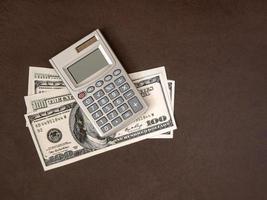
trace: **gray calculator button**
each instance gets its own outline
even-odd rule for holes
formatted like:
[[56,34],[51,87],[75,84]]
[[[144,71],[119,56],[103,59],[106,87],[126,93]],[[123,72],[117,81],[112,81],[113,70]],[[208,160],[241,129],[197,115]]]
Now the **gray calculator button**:
[[133,95],[134,97],[134,93],[133,90],[129,90],[128,92],[124,93],[125,100],[126,99],[128,99],[132,97]]
[[110,99],[113,99],[119,95],[119,94],[118,90],[116,90],[112,91],[109,95]]
[[83,101],[83,103],[86,107],[87,106],[89,105],[94,101],[92,97],[89,97],[87,98]]
[[132,116],[133,115],[132,111],[129,110],[127,111],[126,112],[122,114],[122,116],[124,120]]
[[104,91],[102,90],[98,90],[100,91],[95,92],[93,95],[95,99],[98,99],[104,95]]
[[108,100],[109,101],[107,97],[106,96],[104,97],[98,101],[99,105],[102,106],[106,104],[107,102],[108,104]]
[[122,76],[121,76],[114,81],[117,86],[118,86],[125,82],[126,81],[124,77]]
[[92,114],[92,115],[95,120],[102,116],[103,115],[102,111],[98,110],[98,111]]
[[112,83],[108,84],[108,85],[104,87],[105,91],[108,92],[112,91],[115,87],[116,86]]
[[143,106],[142,105],[138,99],[137,97],[134,97],[128,101],[129,104],[133,111],[136,113],[141,110],[142,110]]
[[113,109],[114,108],[112,104],[111,103],[107,104],[107,105],[103,107],[103,111],[106,113]]
[[87,88],[87,92],[90,93],[94,91],[95,87],[93,86],[91,86]]
[[91,113],[95,112],[98,108],[97,104],[95,103],[93,104],[87,108],[90,113]]
[[100,80],[96,82],[95,86],[97,87],[101,87],[104,83],[104,81]]
[[109,123],[107,124],[100,129],[104,132],[105,132],[109,131],[112,127]]
[[125,102],[124,104],[119,107],[118,106],[118,111],[121,113],[127,110],[128,108],[128,106]]
[[105,117],[103,117],[97,121],[96,122],[98,125],[99,126],[101,127],[102,126],[107,122],[107,118]]
[[118,117],[110,122],[113,124],[111,125],[116,126],[122,122],[122,121],[121,117]]
[[117,98],[117,99],[113,101],[114,105],[117,106],[123,103],[123,101],[124,101],[122,97],[121,97]]
[[107,116],[109,120],[111,120],[115,118],[117,115],[118,117],[118,113],[114,110],[107,115]]
[[120,74],[121,72],[121,70],[120,69],[116,69],[115,71],[114,69],[113,75],[116,76]]
[[106,82],[111,80],[112,79],[112,75],[109,75],[105,76],[104,80],[106,81]]
[[123,93],[129,89],[130,87],[128,83],[125,83],[125,84],[119,87],[119,90]]

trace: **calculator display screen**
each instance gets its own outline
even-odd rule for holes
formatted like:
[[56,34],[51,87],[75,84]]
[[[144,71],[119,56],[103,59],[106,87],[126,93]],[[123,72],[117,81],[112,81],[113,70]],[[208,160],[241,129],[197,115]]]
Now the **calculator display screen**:
[[98,48],[83,58],[73,64],[67,68],[68,71],[71,75],[77,84],[78,84],[101,69],[109,64],[101,52],[99,48]]

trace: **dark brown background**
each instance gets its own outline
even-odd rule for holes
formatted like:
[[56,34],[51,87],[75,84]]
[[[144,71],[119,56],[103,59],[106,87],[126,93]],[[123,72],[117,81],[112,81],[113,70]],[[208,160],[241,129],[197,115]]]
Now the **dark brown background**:
[[[170,1],[141,1],[135,2],[123,0],[119,1],[63,1],[59,2],[49,1],[14,1],[0,0],[0,49],[1,133],[0,137],[1,179],[1,199],[7,200],[20,199],[50,200],[55,199],[92,199],[99,200],[114,199],[118,200],[135,199],[215,200],[219,199],[244,200],[267,199],[266,185],[266,137],[267,131],[266,102],[267,54],[266,1],[224,1],[212,0],[198,1],[194,0]],[[26,112],[23,97],[27,93],[28,65],[50,67],[48,59],[97,28],[101,30],[129,73],[165,64],[169,78],[176,80],[175,114],[179,129],[175,133],[174,140],[147,140],[47,172],[43,171],[29,132],[25,126],[24,113]]]

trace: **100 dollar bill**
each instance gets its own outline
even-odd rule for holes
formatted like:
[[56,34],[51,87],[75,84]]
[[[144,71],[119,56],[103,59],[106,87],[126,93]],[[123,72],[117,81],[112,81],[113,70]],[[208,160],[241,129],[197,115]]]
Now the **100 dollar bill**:
[[[29,70],[28,94],[34,96],[26,96],[25,101],[27,109],[27,113],[43,108],[46,108],[48,105],[62,102],[73,98],[68,91],[65,86],[63,82],[58,75],[54,69],[50,68],[34,67],[30,67]],[[165,94],[166,98],[170,97],[171,109],[174,110],[174,89],[175,81],[164,81],[167,80],[165,69],[164,67],[160,67],[162,68],[157,68],[150,70],[143,71],[129,74],[129,77],[133,80],[148,76],[152,73],[161,73],[164,78],[163,82],[161,83],[166,90],[167,90]],[[168,131],[154,137],[152,138],[173,138],[173,131]],[[36,96],[32,94],[48,93],[53,90],[53,94],[43,95],[38,95]],[[66,92],[61,93],[59,89],[60,89]]]
[[36,67],[30,66],[29,68],[28,87],[28,95],[38,94],[39,93],[44,93],[53,90],[59,89],[66,88],[63,82],[60,78],[59,76],[54,69],[50,68]]
[[62,102],[54,104],[52,100],[46,107],[34,112],[25,115],[26,120],[39,156],[45,170],[56,168],[109,150],[123,146],[172,130],[176,129],[176,125],[172,113],[169,100],[166,94],[166,88],[162,83],[167,81],[164,67],[142,72],[143,77],[139,76],[141,72],[134,73],[132,78],[141,77],[134,82],[149,106],[148,111],[129,126],[112,137],[104,138],[100,138],[77,104],[69,97],[66,101],[62,99],[64,91],[54,91],[59,94],[57,99]]

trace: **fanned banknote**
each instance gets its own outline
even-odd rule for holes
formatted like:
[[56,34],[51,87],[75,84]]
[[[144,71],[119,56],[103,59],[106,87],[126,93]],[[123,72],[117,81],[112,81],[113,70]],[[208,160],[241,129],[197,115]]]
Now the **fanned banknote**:
[[104,138],[100,138],[88,119],[85,116],[73,98],[66,89],[51,91],[52,92],[30,96],[25,98],[27,106],[28,112],[35,111],[24,115],[29,128],[36,148],[44,170],[48,170],[68,164],[89,157],[123,146],[169,131],[176,129],[176,125],[170,105],[170,99],[167,92],[167,81],[164,67],[131,74],[131,78],[149,106],[148,110],[144,115],[137,119],[129,126],[111,137]]
[[[63,81],[60,78],[54,69],[50,68],[34,67],[29,67],[28,95],[31,95],[41,93],[45,93],[53,91],[55,93],[47,95],[50,97],[46,101],[38,99],[39,97],[38,95],[34,102],[30,102],[33,97],[27,95],[25,98],[28,114],[30,112],[28,108],[30,108],[29,104],[34,104],[32,109],[36,110],[44,107],[38,107],[38,103],[49,104],[53,103],[53,101],[60,102],[69,99],[71,95],[70,94],[64,85]],[[164,80],[167,80],[165,69],[164,67],[158,68],[153,69],[130,74],[129,75],[132,80],[137,79],[148,76],[152,73],[160,73],[164,76]],[[174,89],[175,81],[164,81],[162,84],[164,88],[167,88],[166,94],[166,98],[170,98],[169,102],[173,104],[174,94]],[[173,131],[169,131],[153,137],[154,138],[173,138]],[[57,92],[54,90],[59,90],[57,89],[62,89],[67,92],[66,96],[60,97],[57,96]],[[174,109],[172,104],[171,108]]]
[[42,93],[53,90],[58,89],[66,88],[63,82],[55,71],[54,69],[50,68],[36,67],[30,66],[29,68],[28,87],[28,95],[39,94],[37,93]]

